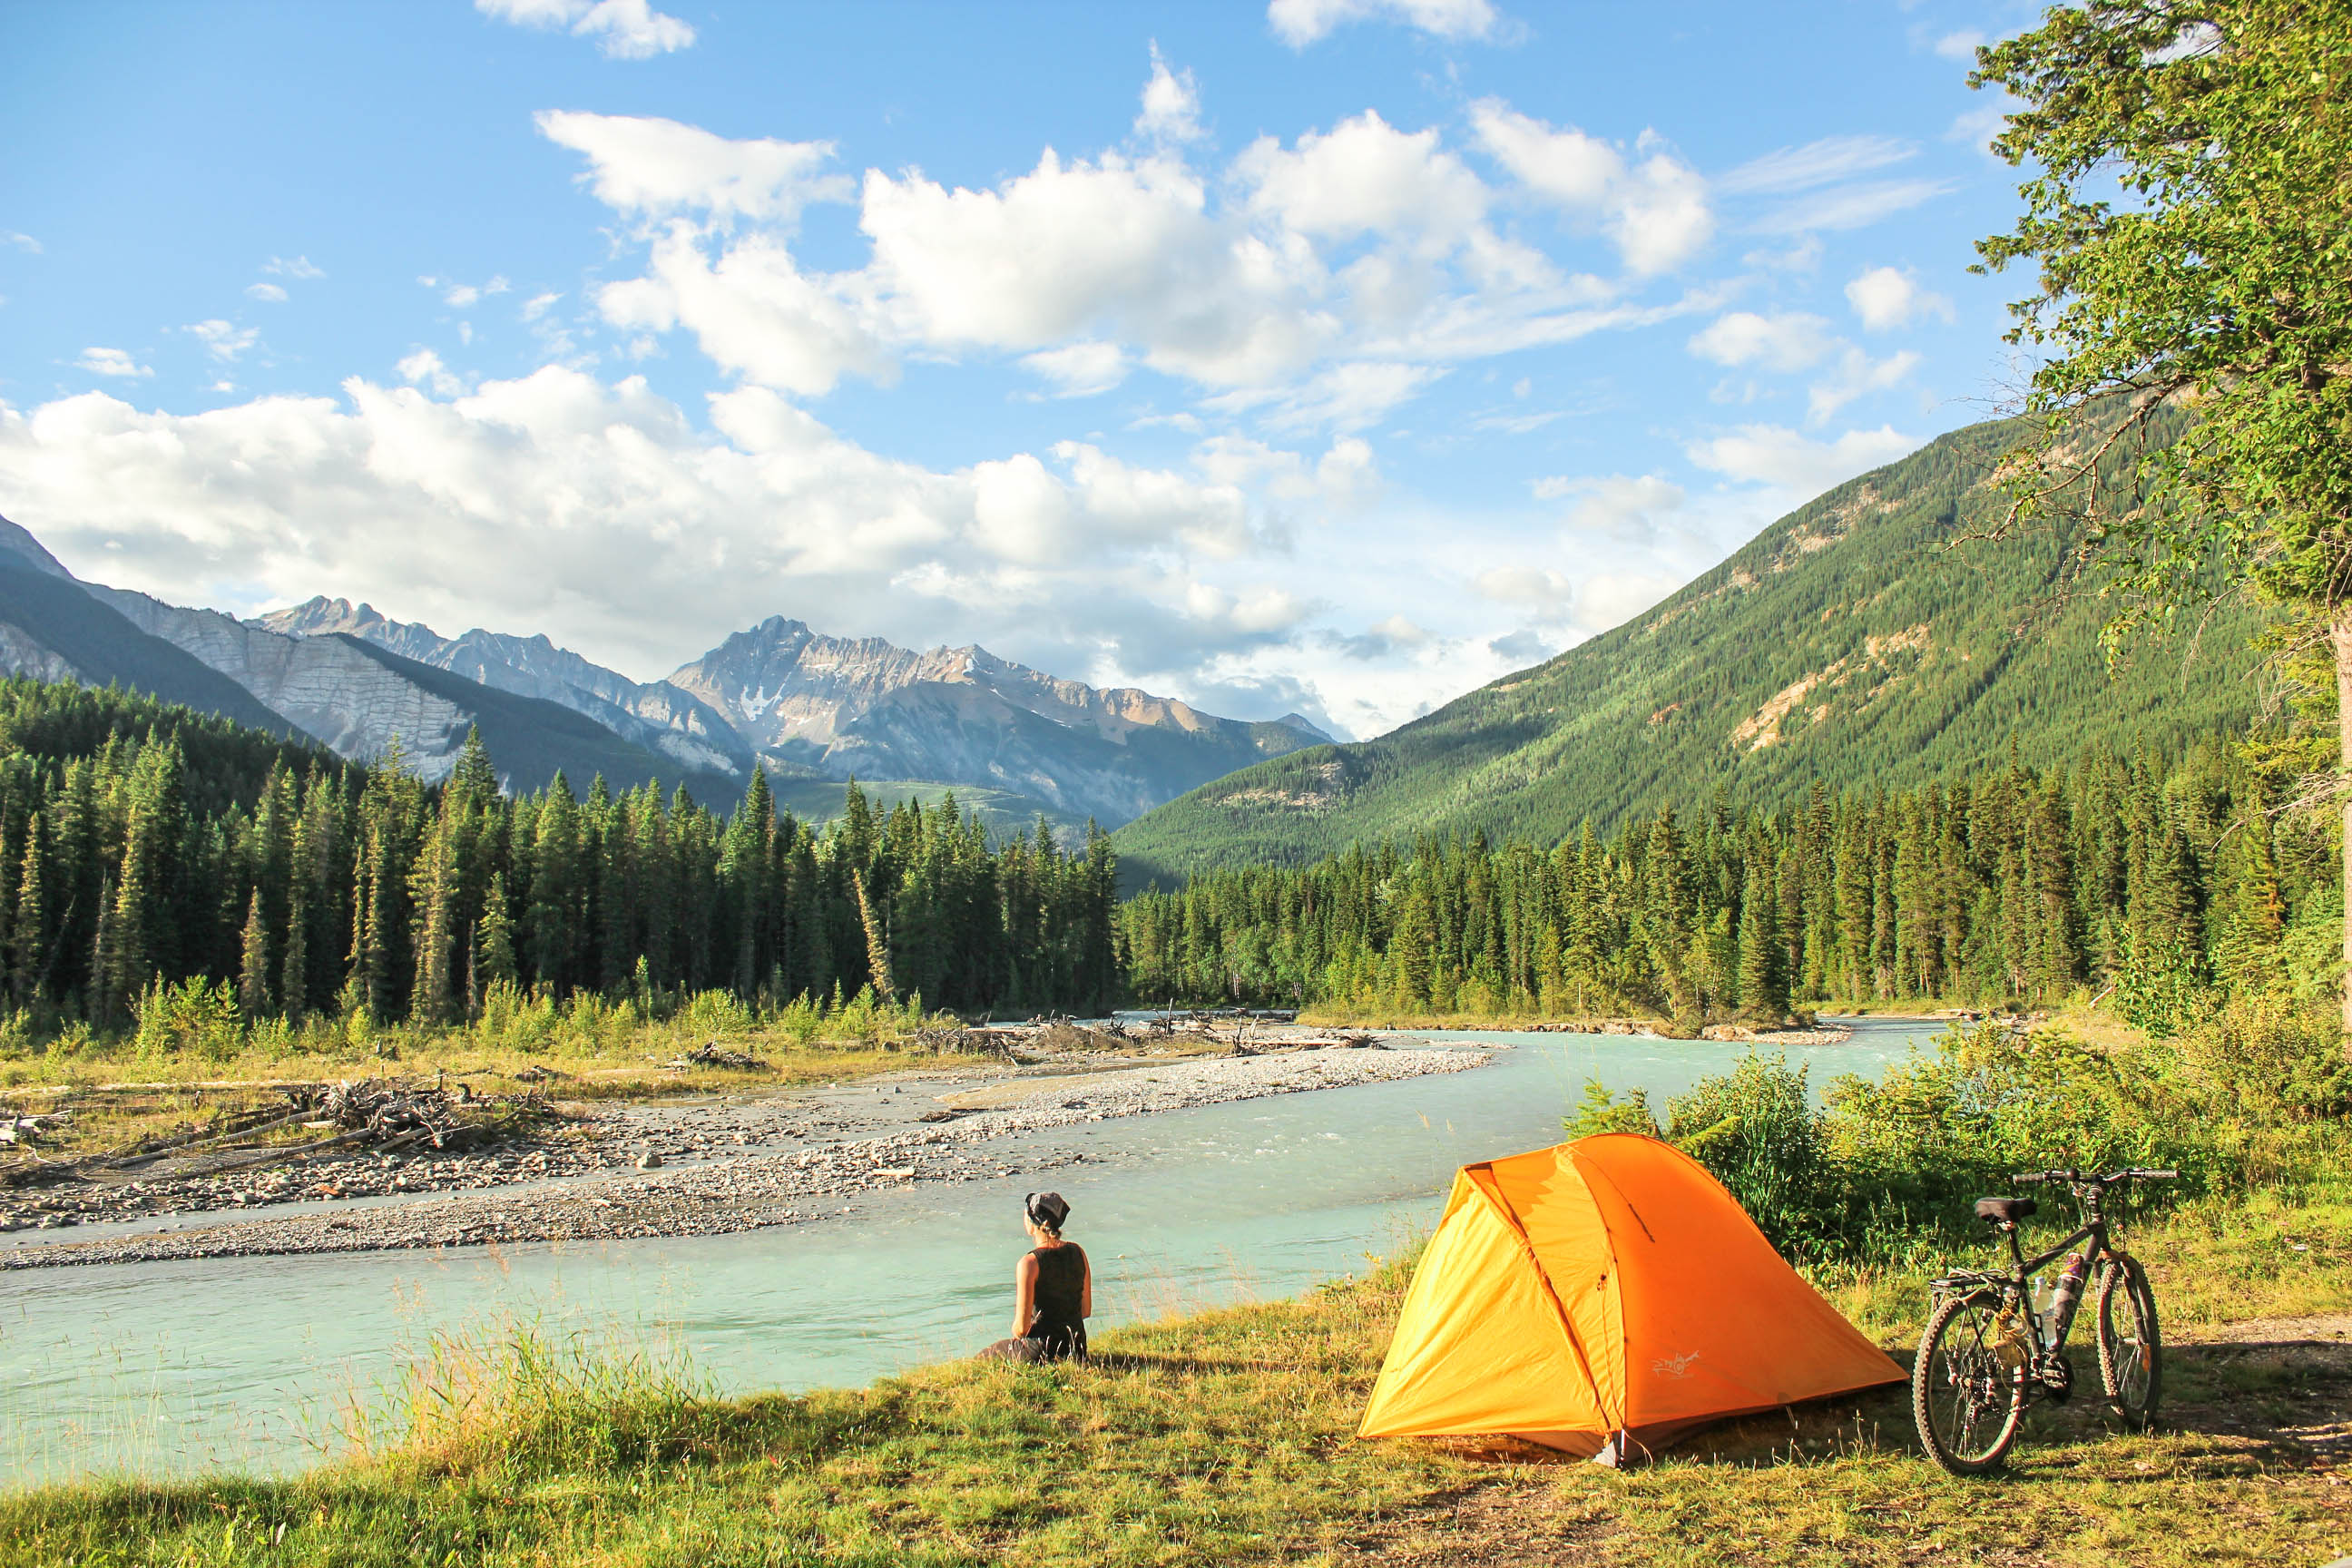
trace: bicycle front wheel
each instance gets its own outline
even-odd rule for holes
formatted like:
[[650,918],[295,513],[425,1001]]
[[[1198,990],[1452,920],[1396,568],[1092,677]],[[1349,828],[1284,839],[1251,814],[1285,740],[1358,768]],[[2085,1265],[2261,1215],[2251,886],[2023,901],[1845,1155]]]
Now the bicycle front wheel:
[[2097,1347],[2104,1390],[2112,1413],[2129,1427],[2142,1431],[2153,1425],[2161,1388],[2161,1342],[2156,1306],[2145,1272],[2135,1259],[2124,1258],[2105,1268],[2100,1285],[2097,1311]]
[[2032,1349],[2020,1326],[1997,1298],[1949,1297],[1931,1315],[1915,1362],[1911,1382],[1915,1419],[1923,1446],[1942,1468],[1956,1475],[1980,1475],[1999,1468],[2016,1437],[2028,1397],[2026,1371]]

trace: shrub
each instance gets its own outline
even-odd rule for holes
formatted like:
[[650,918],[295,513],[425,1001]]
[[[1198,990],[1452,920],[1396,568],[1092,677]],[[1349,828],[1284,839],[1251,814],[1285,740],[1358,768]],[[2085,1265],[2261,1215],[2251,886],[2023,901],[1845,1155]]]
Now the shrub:
[[1728,1074],[1706,1078],[1670,1101],[1666,1137],[1714,1173],[1780,1251],[1796,1256],[1817,1257],[1835,1250],[1843,1227],[1845,1199],[1829,1165],[1821,1114],[1811,1107],[1805,1068],[1790,1069],[1784,1057],[1750,1054]]
[[244,1031],[234,990],[228,981],[208,982],[199,977],[169,985],[159,975],[135,1003],[134,1050],[142,1059],[164,1060],[190,1055],[218,1062],[235,1058],[244,1042]]

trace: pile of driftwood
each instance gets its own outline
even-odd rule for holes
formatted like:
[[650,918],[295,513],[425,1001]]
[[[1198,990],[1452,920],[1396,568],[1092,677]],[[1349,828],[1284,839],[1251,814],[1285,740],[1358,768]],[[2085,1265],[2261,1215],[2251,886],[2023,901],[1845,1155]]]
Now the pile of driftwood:
[[698,1068],[713,1068],[741,1071],[767,1070],[767,1065],[751,1055],[723,1048],[714,1040],[663,1064],[666,1070],[682,1071]]
[[[66,1161],[38,1161],[8,1168],[0,1181],[23,1186],[70,1177],[105,1181],[137,1173],[183,1179],[245,1171],[347,1148],[375,1154],[429,1145],[436,1151],[478,1147],[529,1127],[552,1112],[535,1089],[507,1099],[478,1099],[466,1085],[437,1078],[430,1082],[370,1079],[331,1084],[276,1084],[284,1104],[230,1115],[205,1127],[142,1142],[125,1150]],[[269,1141],[296,1126],[315,1136],[289,1142]],[[17,1122],[57,1121],[56,1117],[16,1119]]]

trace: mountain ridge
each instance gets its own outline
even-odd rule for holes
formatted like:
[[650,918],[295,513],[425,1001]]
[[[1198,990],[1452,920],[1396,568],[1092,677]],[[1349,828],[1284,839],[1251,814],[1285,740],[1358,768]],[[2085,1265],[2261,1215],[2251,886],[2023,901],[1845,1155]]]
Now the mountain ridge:
[[[539,636],[470,630],[455,638],[325,595],[249,620],[76,578],[23,527],[0,518],[0,563],[11,567],[13,622],[0,604],[0,670],[133,684],[244,721],[306,735],[356,761],[377,756],[397,738],[410,764],[429,780],[447,773],[469,729],[481,728],[503,778],[515,787],[537,788],[561,768],[579,784],[600,770],[616,788],[657,776],[715,801],[738,797],[756,764],[801,785],[794,797],[826,809],[853,777],[931,799],[955,787],[978,793],[1005,826],[1040,814],[1070,829],[1092,816],[1114,826],[1233,768],[1330,739],[1298,714],[1262,724],[1225,719],[1132,687],[1099,689],[1009,662],[978,646],[911,651],[877,638],[835,638],[780,616],[733,635],[663,681],[637,682]],[[80,652],[71,658],[53,645],[62,637]]]
[[1195,870],[1247,863],[1297,863],[1361,842],[1458,831],[1557,842],[1590,819],[1600,830],[1666,803],[1696,807],[1718,787],[1766,807],[1794,804],[1818,780],[1835,785],[1919,783],[2016,747],[2029,763],[2061,763],[2091,744],[2161,744],[2253,716],[2244,610],[2226,610],[2186,664],[2147,647],[2110,678],[2098,644],[2106,607],[2079,584],[2079,537],[2044,529],[1962,543],[2000,520],[2002,500],[1993,476],[2014,435],[1997,422],[1949,433],[1909,457],[1835,487],[1769,525],[1716,566],[1624,624],[1371,741],[1307,749],[1218,779],[1121,827],[1114,838],[1134,881],[1176,882]]

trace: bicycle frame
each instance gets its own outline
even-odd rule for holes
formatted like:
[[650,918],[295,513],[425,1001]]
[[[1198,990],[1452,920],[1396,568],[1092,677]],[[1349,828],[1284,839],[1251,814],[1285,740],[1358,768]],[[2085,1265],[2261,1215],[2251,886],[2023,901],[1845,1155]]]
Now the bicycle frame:
[[2076,1310],[2058,1330],[2054,1338],[2045,1342],[2041,1314],[2032,1310],[2031,1283],[2033,1276],[2060,1260],[2079,1243],[2094,1243],[2086,1254],[2085,1295],[2090,1282],[2088,1271],[2112,1258],[2105,1217],[2095,1214],[2085,1224],[2046,1252],[2029,1258],[2022,1252],[2018,1226],[2006,1226],[2012,1255],[2012,1268],[2004,1283],[2024,1306],[2031,1336],[2040,1360],[2063,1349],[2070,1337],[2074,1320],[2079,1319],[2083,1297],[2076,1297]]

